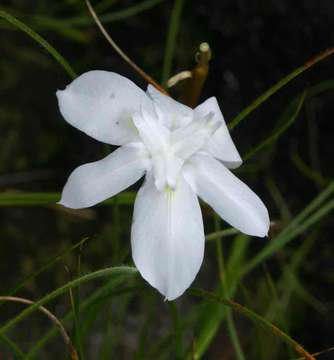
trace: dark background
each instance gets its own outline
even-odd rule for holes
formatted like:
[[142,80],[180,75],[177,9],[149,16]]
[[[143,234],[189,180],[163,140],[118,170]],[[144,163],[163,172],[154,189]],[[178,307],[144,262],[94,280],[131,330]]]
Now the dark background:
[[[274,83],[319,52],[334,45],[334,2],[330,0],[311,0],[295,1],[198,0],[185,2],[173,65],[173,73],[189,69],[194,65],[194,55],[199,44],[204,40],[211,45],[213,52],[209,76],[202,93],[202,100],[213,95],[217,97],[227,122]],[[61,67],[42,49],[26,35],[1,20],[0,37],[0,190],[60,191],[70,171],[80,164],[97,160],[105,154],[106,148],[63,122],[57,107],[55,91],[63,88],[71,81]],[[292,214],[296,214],[319,193],[327,180],[333,178],[333,116],[334,110],[333,91],[328,91],[307,101],[294,124],[274,146],[261,152],[246,163],[239,173],[255,191],[259,193],[268,206],[272,219],[279,219],[279,214],[265,184],[269,178],[274,181],[287,203]],[[106,256],[114,251],[110,233],[114,220],[112,209],[94,209],[78,215],[68,215],[52,207],[44,208],[0,208],[0,289],[3,294],[25,275],[37,269],[41,263],[60,249],[74,243],[84,236],[96,236],[98,240],[90,244],[90,250],[84,254],[84,266],[96,268],[119,263],[120,259]],[[74,40],[56,30],[40,25],[32,16],[39,15],[60,19],[87,13],[81,1],[56,2],[52,1],[2,1],[1,6],[31,26],[59,50],[79,74],[92,69],[103,69],[117,72],[130,78],[142,87],[147,86],[106,42],[93,24],[80,27],[82,39]],[[302,269],[301,277],[308,290],[329,309],[325,315],[297,300],[294,310],[295,319],[290,334],[297,337],[308,348],[315,351],[333,346],[333,300],[332,291],[334,278],[333,257],[333,222],[328,216],[321,226],[321,235]],[[160,80],[169,18],[173,2],[163,1],[152,9],[121,21],[110,22],[106,27],[125,52],[151,75]],[[329,58],[294,80],[243,121],[233,132],[233,137],[241,154],[264,139],[272,130],[291,99],[306,88],[333,77],[333,59]],[[60,265],[56,271],[44,274],[24,290],[23,294],[35,298],[42,296],[45,291],[68,279],[68,275]],[[121,232],[125,263],[129,261],[129,228],[131,219],[129,211],[123,211]],[[322,182],[309,177],[292,160],[296,157],[321,176]],[[107,12],[116,11],[137,3],[136,1],[115,1]],[[0,318],[4,319],[15,312],[15,306],[7,306],[8,313],[1,313]],[[274,277],[278,270],[275,264],[269,264]],[[75,260],[69,256],[66,264],[71,267]],[[244,283],[252,289],[250,276]],[[298,246],[303,242],[302,238],[290,247]],[[262,245],[255,241],[254,251]],[[212,255],[208,249],[207,262]],[[212,226],[208,220],[207,231]]]

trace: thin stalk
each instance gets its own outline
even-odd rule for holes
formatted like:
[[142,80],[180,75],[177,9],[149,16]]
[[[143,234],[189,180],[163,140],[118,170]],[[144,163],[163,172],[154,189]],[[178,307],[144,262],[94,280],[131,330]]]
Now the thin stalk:
[[234,301],[226,298],[221,297],[207,291],[196,289],[192,289],[191,291],[193,295],[207,299],[210,299],[214,301],[222,304],[231,308],[235,311],[255,322],[261,325],[283,341],[289,345],[299,354],[304,358],[308,360],[316,360],[305,348],[293,339],[287,334],[276,326],[267,321],[267,320],[253,311]]
[[[60,333],[64,340],[64,341],[68,348],[71,356],[72,360],[79,360],[78,354],[74,346],[73,345],[71,340],[64,327],[57,317],[53,314],[47,309],[41,305],[40,305],[36,307],[36,308],[46,315],[59,330]],[[28,305],[36,305],[36,303],[30,300],[23,298],[19,297],[5,296],[0,296],[0,301],[15,302],[22,303]]]
[[5,334],[7,332],[14,326],[35,311],[45,304],[65,293],[70,289],[78,286],[87,282],[100,278],[108,276],[123,275],[133,275],[137,274],[137,270],[135,268],[126,266],[122,266],[118,267],[113,267],[100,270],[90,273],[73,280],[53,291],[27,308],[0,328],[0,336]]
[[76,74],[70,65],[67,61],[56,49],[37,33],[29,27],[19,20],[5,11],[0,9],[0,18],[3,18],[14,26],[18,28],[29,36],[38,43],[58,62],[64,69],[72,79],[76,78]]
[[330,178],[325,177],[317,171],[313,169],[303,161],[301,157],[297,153],[293,153],[292,155],[291,153],[291,159],[292,163],[296,166],[297,170],[301,172],[301,174],[315,183],[321,187],[323,187],[327,185],[331,182]]
[[189,79],[185,80],[185,84],[181,98],[182,102],[190,107],[194,108],[198,103],[201,93],[203,87],[208,75],[209,71],[209,64],[212,56],[212,52],[209,44],[205,42],[200,44],[199,49],[195,56],[196,65],[191,71],[191,76]]
[[124,61],[130,65],[133,69],[149,83],[159,90],[161,92],[168,95],[168,92],[149,75],[143,70],[132,60],[125,53],[116,43],[111,37],[106,30],[99,19],[89,0],[86,0],[86,4],[92,17],[99,28],[101,32],[109,43],[113,48],[121,57]]
[[184,6],[185,0],[175,0],[170,18],[166,44],[165,47],[165,53],[163,65],[162,76],[161,83],[165,86],[171,74],[173,58],[174,57],[176,42],[177,44],[177,37],[180,25],[182,12]]
[[[83,301],[81,306],[79,310],[81,314],[86,312],[93,307],[100,306],[111,297],[114,296],[121,295],[129,289],[114,290],[115,287],[123,283],[123,281],[127,279],[123,275],[116,278],[112,278],[110,281],[103,285],[90,295]],[[38,353],[56,334],[55,328],[53,327],[41,338],[37,341],[29,352],[26,356],[26,360],[31,360],[36,358]],[[70,321],[75,317],[72,309],[62,318],[62,322],[66,324],[70,324]],[[85,316],[86,321],[87,323],[87,316]],[[85,329],[82,330],[85,332]],[[95,313],[93,316],[95,317]]]
[[[317,357],[324,354],[334,351],[334,347],[333,347],[326,349],[312,354],[312,356],[316,357],[317,355]],[[294,359],[297,360],[303,360],[306,358],[302,357],[297,358],[299,359]]]
[[[230,309],[227,309],[226,313],[227,323],[227,327],[228,333],[236,354],[237,360],[244,360],[246,359],[241,346],[238,335],[233,318],[233,316]],[[224,258],[223,251],[222,242],[220,238],[217,238],[216,241],[217,263],[218,263],[219,275],[220,281],[222,285],[223,292],[226,293],[228,292],[228,287],[224,262]],[[215,228],[216,231],[219,231],[220,227],[220,221],[219,217],[215,214],[214,216]]]
[[[60,200],[61,194],[56,192],[50,193],[39,192],[35,193],[13,192],[4,192],[0,194],[0,207],[30,207],[52,205],[59,207],[60,206],[55,204]],[[123,192],[97,205],[114,205],[116,201],[120,205],[132,205],[134,201],[135,197],[135,192]]]
[[245,118],[269,98],[295,78],[318,63],[330,56],[334,53],[334,47],[332,47],[327,49],[313,57],[309,60],[303,65],[297,68],[289,74],[280,80],[261,95],[242,111],[230,122],[228,126],[231,131],[234,128]]
[[289,223],[287,227],[283,229],[281,233],[279,234],[280,236],[289,232],[294,228],[304,219],[323,203],[327,198],[331,196],[334,191],[334,182],[331,182],[314,200]]
[[[18,292],[23,286],[43,272],[51,267],[60,260],[66,255],[84,244],[84,243],[90,238],[86,237],[74,245],[57,254],[56,256],[52,258],[39,268],[38,270],[24,278],[24,279],[20,281],[20,283],[7,292],[7,296],[11,296]],[[1,302],[0,305],[1,307]]]
[[3,335],[1,336],[0,337],[0,342],[6,345],[19,360],[23,360],[25,359],[25,355],[22,351],[11,339],[4,335]]
[[302,224],[298,226],[293,230],[288,233],[284,232],[282,235],[280,234],[261,251],[243,268],[241,272],[241,276],[245,275],[271,255],[275,252],[280,249],[290,241],[318,221],[324,216],[334,209],[334,200],[332,200],[322,207],[306,220],[302,222]]
[[[131,6],[120,10],[107,13],[101,15],[100,19],[104,24],[124,20],[128,18],[139,14],[152,8],[166,0],[146,0]],[[61,27],[67,28],[76,27],[84,27],[95,22],[91,17],[81,15],[65,19],[60,20],[38,15],[32,17],[33,21],[41,28],[53,28],[57,29]],[[99,8],[99,4],[95,8],[99,11],[104,10]]]
[[235,235],[240,233],[240,231],[234,228],[228,228],[230,229],[221,230],[213,232],[205,236],[205,240],[208,241],[210,241],[222,238],[222,237],[226,237]]
[[272,134],[263,141],[250,150],[242,157],[244,161],[246,161],[260,151],[278,140],[278,138],[282,136],[294,122],[297,118],[302,108],[307,94],[307,90],[305,90],[296,104],[294,112],[289,116],[290,110],[290,106],[284,113],[282,117],[288,119],[284,123],[272,132]]

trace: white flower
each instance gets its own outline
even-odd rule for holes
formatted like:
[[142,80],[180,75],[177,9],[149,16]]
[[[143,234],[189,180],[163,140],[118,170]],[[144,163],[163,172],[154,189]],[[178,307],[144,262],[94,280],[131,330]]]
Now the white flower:
[[60,204],[74,209],[92,206],[124,190],[145,175],[146,179],[138,193],[135,203],[131,237],[133,259],[142,276],[169,300],[177,298],[190,286],[200,268],[203,258],[205,241],[202,216],[197,196],[204,200],[228,223],[246,234],[263,237],[267,235],[269,224],[268,211],[257,195],[228,170],[238,167],[242,162],[229,133],[216,99],[212,97],[198,106],[194,110],[161,93],[149,85],[146,93],[129,80],[115,73],[103,71],[90,71],[77,78],[62,91],[57,92],[60,110],[66,121],[95,139],[108,144],[119,145],[118,149],[100,161],[83,165],[73,171],[64,187]]

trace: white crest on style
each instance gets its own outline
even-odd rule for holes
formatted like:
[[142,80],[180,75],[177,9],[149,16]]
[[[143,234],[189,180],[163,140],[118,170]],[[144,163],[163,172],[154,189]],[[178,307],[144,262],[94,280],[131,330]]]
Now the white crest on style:
[[230,135],[216,99],[212,97],[193,109],[186,106],[161,93],[149,85],[146,93],[129,80],[115,73],[103,71],[90,71],[77,78],[62,91],[57,92],[60,111],[67,122],[97,140],[120,147],[102,160],[80,166],[72,172],[63,190],[60,204],[74,209],[92,206],[124,190],[145,176],[145,181],[138,193],[135,203],[131,239],[133,260],[142,276],[169,300],[177,298],[190,286],[199,270],[203,259],[205,241],[202,216],[197,196],[203,199],[228,223],[246,234],[263,237],[267,235],[269,227],[269,217],[266,207],[255,193],[229,170],[240,166],[242,161]]

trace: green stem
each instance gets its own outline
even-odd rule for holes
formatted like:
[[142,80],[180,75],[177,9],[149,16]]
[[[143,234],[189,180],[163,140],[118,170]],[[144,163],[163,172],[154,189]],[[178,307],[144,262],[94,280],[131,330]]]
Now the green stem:
[[[127,8],[117,11],[100,15],[99,17],[102,23],[104,24],[123,20],[128,18],[139,14],[152,8],[165,0],[146,0]],[[70,27],[77,26],[79,27],[93,24],[94,22],[92,18],[87,16],[80,16],[82,15],[70,18],[61,20],[40,16],[34,16],[33,19],[40,27],[49,28]]]
[[80,277],[69,282],[63,286],[53,291],[41,299],[37,301],[32,305],[28,307],[15,317],[9,321],[3,326],[0,329],[0,336],[4,335],[7,332],[14,326],[36,310],[40,307],[68,291],[68,290],[76,287],[87,282],[100,278],[108,276],[125,275],[123,274],[132,275],[137,274],[137,270],[133,267],[122,266],[116,267],[108,268],[96,271]]
[[223,237],[232,236],[240,233],[240,231],[234,228],[230,228],[228,229],[216,231],[205,236],[206,241],[210,241],[222,238]]
[[291,346],[295,351],[309,360],[317,360],[307,351],[297,342],[287,334],[283,331],[268,321],[264,318],[253,311],[229,299],[221,297],[207,291],[196,289],[191,289],[192,295],[204,298],[213,300],[231,308],[235,311],[255,322],[262,325],[275,335]]
[[58,62],[64,69],[72,79],[76,78],[76,74],[70,65],[60,53],[56,49],[37,33],[29,27],[19,20],[3,10],[0,9],[0,18],[4,19],[19,29],[24,32],[38,43]]
[[[298,116],[302,108],[307,94],[307,89],[302,94],[300,98],[293,105],[293,107],[289,106],[282,116],[283,119],[288,119],[282,122],[284,123],[271,133],[272,134],[263,141],[249,151],[242,157],[244,162],[248,160],[248,159],[252,157],[258,152],[264,148],[270,145],[274,142],[277,141],[280,136],[283,135],[294,122]],[[294,110],[292,114],[290,114],[292,107]]]
[[[88,239],[89,238],[84,238],[74,245],[57,254],[56,256],[52,258],[48,261],[40,268],[38,270],[24,278],[20,283],[7,292],[7,296],[11,296],[18,292],[24,285],[51,267],[65,256],[80,246],[82,246]],[[2,305],[0,302],[0,306]]]
[[[50,205],[54,205],[60,200],[61,194],[59,193],[34,193],[8,192],[0,193],[0,207],[30,207]],[[100,205],[112,205],[116,202],[121,205],[129,205],[133,204],[135,197],[135,192],[123,192],[99,204]]]
[[235,117],[229,124],[229,129],[233,129],[235,127],[245,118],[264,102],[279,90],[295,78],[319,62],[325,59],[330,56],[334,53],[334,46],[318,54],[308,61],[303,65],[297,68],[289,74],[279,81],[273,86],[271,87],[261,95]]
[[245,275],[253,269],[260,263],[262,262],[297,236],[311,226],[321,219],[321,218],[334,209],[334,200],[332,200],[322,207],[306,220],[301,224],[293,229],[288,233],[284,230],[271,242],[261,251],[243,268],[241,272],[241,276]]
[[161,83],[164,87],[170,75],[172,68],[172,64],[175,50],[177,35],[179,30],[182,11],[184,4],[185,0],[175,0],[174,3],[170,20],[167,38],[165,49],[165,53],[163,66]]
[[[227,309],[226,314],[227,323],[227,327],[228,333],[235,351],[237,359],[240,360],[244,360],[246,359],[241,346],[237,332],[232,314],[230,309]],[[221,238],[217,238],[216,241],[217,260],[218,264],[219,274],[220,281],[222,285],[222,289],[225,294],[228,292],[228,285],[226,275],[224,260],[223,250]],[[214,217],[215,227],[216,232],[220,230],[220,221],[219,217],[215,213]]]
[[[96,305],[101,306],[110,298],[114,296],[121,295],[125,289],[119,290],[114,289],[125,281],[127,277],[123,275],[116,278],[113,278],[104,285],[99,288],[88,297],[82,303],[79,310],[81,314],[83,314]],[[35,342],[33,347],[26,356],[26,360],[31,360],[36,358],[39,351],[54,337],[58,334],[58,328],[53,327],[40,339],[36,342]],[[70,310],[61,320],[63,324],[69,325],[74,316],[73,310]],[[87,315],[85,318],[87,322]],[[85,329],[82,330],[85,332]],[[93,316],[95,317],[95,313]]]
[[16,357],[18,359],[24,359],[25,357],[24,353],[22,351],[11,339],[4,335],[1,335],[0,337],[0,341],[8,347]]

